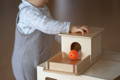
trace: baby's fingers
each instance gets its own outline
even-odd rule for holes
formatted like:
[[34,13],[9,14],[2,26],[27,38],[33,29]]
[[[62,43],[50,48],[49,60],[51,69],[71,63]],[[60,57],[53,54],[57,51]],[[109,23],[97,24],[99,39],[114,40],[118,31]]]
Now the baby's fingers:
[[81,29],[77,29],[76,33],[77,31],[77,33],[81,33],[81,35],[84,35],[86,33]]
[[89,26],[83,26],[79,28],[81,29],[85,32],[83,33],[89,33],[89,29],[87,27]]

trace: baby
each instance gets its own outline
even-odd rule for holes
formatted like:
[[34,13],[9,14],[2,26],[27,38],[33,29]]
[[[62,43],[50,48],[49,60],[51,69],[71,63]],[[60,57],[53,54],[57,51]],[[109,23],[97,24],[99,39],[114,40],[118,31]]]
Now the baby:
[[82,36],[83,35],[87,33],[88,33],[88,29],[84,26],[80,26],[82,27],[72,25],[70,22],[63,22],[53,19],[49,12],[48,8],[46,5],[48,2],[48,0],[22,0],[22,2],[19,6],[19,11],[18,15],[16,19],[16,32],[14,48],[13,52],[12,61],[12,66],[14,75],[16,80],[37,80],[37,75],[36,68],[38,64],[40,64],[48,59],[52,56],[51,48],[53,44],[53,39],[55,34],[63,33],[67,33],[71,32],[72,33],[81,32]]

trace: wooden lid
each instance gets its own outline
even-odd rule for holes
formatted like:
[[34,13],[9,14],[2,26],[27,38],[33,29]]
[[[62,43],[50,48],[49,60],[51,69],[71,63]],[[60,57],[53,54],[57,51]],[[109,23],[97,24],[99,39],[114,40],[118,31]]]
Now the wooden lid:
[[101,31],[102,33],[104,29],[103,28],[93,27],[89,27],[89,33],[84,35],[82,35],[79,33],[63,33],[59,34],[60,36],[71,37],[85,37],[83,38],[87,37],[85,38],[91,38],[101,33]]

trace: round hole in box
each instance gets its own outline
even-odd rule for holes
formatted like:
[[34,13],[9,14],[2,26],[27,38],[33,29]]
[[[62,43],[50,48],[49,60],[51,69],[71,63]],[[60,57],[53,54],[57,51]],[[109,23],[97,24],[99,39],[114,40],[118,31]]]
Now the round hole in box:
[[73,42],[71,45],[71,50],[74,50],[81,51],[81,45],[77,42]]

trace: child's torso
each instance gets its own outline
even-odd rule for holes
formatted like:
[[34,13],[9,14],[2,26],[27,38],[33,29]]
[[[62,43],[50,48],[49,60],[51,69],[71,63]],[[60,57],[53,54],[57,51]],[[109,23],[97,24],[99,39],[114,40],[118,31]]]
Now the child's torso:
[[[18,16],[16,24],[18,24],[16,26],[21,33],[26,34],[30,34],[34,32],[35,31],[35,27],[34,29],[31,25],[28,24],[30,24],[28,20],[27,22],[26,16],[23,14],[28,13],[26,12],[30,10],[29,9],[38,9],[36,10],[39,14],[39,12],[49,17],[52,17],[49,11],[47,6],[45,6],[42,8],[38,8],[30,4],[30,3],[26,1],[24,2],[19,5],[19,9]],[[24,10],[24,13],[21,12]],[[25,9],[26,7],[27,9]],[[21,8],[21,6],[22,6],[22,7]],[[30,8],[28,8],[28,7],[29,7]],[[21,15],[21,13],[22,13],[22,14]],[[34,16],[33,15],[33,17],[34,17]],[[18,20],[18,18],[19,18],[19,19]],[[44,26],[43,25],[43,27],[44,27]]]

